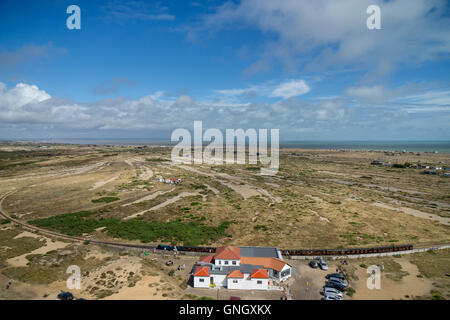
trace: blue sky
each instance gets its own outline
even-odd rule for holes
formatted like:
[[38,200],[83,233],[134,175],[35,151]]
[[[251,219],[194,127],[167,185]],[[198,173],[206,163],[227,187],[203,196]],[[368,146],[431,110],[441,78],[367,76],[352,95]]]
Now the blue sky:
[[[274,1],[262,0],[221,1],[1,1],[0,9],[0,139],[55,138],[143,138],[168,139],[175,128],[192,128],[194,120],[203,120],[205,128],[279,128],[281,140],[400,140],[450,139],[450,4],[443,0],[368,0],[318,1],[296,0]],[[81,8],[81,30],[69,30],[66,26],[66,8],[73,3]],[[381,30],[368,30],[366,7],[376,3],[381,9]]]

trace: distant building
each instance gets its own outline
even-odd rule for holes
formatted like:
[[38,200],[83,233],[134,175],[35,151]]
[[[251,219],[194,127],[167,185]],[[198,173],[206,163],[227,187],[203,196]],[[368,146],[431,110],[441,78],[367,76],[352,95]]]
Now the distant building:
[[158,181],[163,183],[170,184],[180,184],[182,183],[182,179],[180,178],[170,178],[166,179],[162,178],[159,178]]
[[246,247],[225,246],[216,249],[216,255],[202,256],[194,266],[192,274],[194,279],[193,283],[194,287],[206,288],[223,287],[230,289],[257,290],[268,290],[270,285],[273,285],[273,281],[284,281],[291,277],[291,266],[282,260],[281,254],[276,248],[270,247]]

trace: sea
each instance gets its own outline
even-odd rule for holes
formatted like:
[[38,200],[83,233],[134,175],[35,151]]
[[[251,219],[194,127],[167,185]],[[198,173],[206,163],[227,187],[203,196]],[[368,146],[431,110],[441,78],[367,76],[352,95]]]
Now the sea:
[[[426,152],[435,153],[443,153],[450,154],[450,141],[438,140],[440,141],[280,141],[280,148],[318,149],[335,150],[365,150],[388,151]],[[63,139],[37,140],[33,142],[44,143],[82,144],[111,145],[158,145],[167,146],[177,144],[169,141],[142,138],[132,139],[128,138],[126,139]]]
[[450,154],[450,141],[299,141],[281,142],[280,140],[280,147],[285,148],[316,149],[326,149],[349,150],[365,150],[388,151],[396,151],[442,153]]

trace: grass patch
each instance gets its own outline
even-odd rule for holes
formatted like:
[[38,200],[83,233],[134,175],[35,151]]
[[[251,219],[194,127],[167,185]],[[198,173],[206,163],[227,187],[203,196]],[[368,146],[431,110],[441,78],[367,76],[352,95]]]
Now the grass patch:
[[69,213],[55,216],[47,218],[38,219],[30,221],[29,223],[38,227],[47,228],[52,229],[71,236],[80,236],[84,233],[88,233],[92,232],[96,229],[103,226],[106,222],[104,220],[88,219],[95,213],[88,211],[81,211],[79,212]]
[[267,231],[268,229],[268,227],[264,225],[256,225],[255,227],[254,225],[254,230],[258,230]]
[[120,198],[116,197],[101,197],[103,198],[93,199],[92,202],[95,203],[109,203],[120,200]]
[[346,295],[350,296],[351,297],[353,296],[356,291],[352,287],[348,287],[346,290]]
[[159,241],[178,243],[182,242],[186,245],[198,245],[217,240],[225,236],[225,231],[232,222],[226,221],[217,226],[209,226],[196,222],[184,223],[180,221],[164,222],[155,221],[145,222],[137,219],[133,219],[126,221],[122,221],[116,218],[104,219],[96,219],[91,216],[95,213],[88,211],[80,211],[31,221],[30,223],[36,226],[55,230],[68,235],[75,236],[79,236],[85,233],[89,233],[100,227],[106,227],[107,234],[112,237],[130,240],[140,240],[145,243]]
[[423,253],[419,253],[411,255],[411,263],[417,265],[419,272],[423,275],[428,278],[448,278],[450,262],[450,249],[434,251],[428,251]]

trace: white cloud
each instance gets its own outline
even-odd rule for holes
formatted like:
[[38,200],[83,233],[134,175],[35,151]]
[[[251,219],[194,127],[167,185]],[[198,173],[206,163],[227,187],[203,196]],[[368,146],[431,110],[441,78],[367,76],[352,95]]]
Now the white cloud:
[[294,79],[292,80],[285,80],[280,83],[276,84],[272,81],[256,85],[252,85],[246,88],[240,88],[220,90],[215,91],[218,99],[225,100],[228,102],[233,103],[251,100],[255,98],[263,97],[288,99],[289,98],[305,94],[309,92],[310,88],[304,80],[298,80]]
[[0,91],[0,106],[7,106],[10,108],[7,110],[13,110],[22,108],[25,105],[31,103],[38,103],[51,98],[51,96],[44,91],[39,89],[36,85],[30,85],[22,83],[18,83],[13,89],[7,90],[6,85],[1,82]]
[[293,80],[281,84],[276,87],[270,95],[270,97],[281,97],[285,99],[305,94],[309,92],[310,90],[309,86],[302,80]]
[[[328,0],[286,0],[282,1],[262,0],[243,0],[236,4],[230,1],[221,6],[212,14],[205,16],[202,24],[197,31],[206,30],[210,32],[231,28],[242,28],[246,26],[260,31],[268,39],[262,48],[257,48],[260,53],[258,59],[249,67],[248,72],[267,71],[274,61],[282,61],[288,69],[297,69],[302,66],[316,69],[333,68],[344,68],[349,65],[357,65],[375,69],[376,73],[389,73],[397,64],[416,63],[441,58],[450,52],[450,23],[448,16],[446,0],[393,0],[389,1],[375,0],[346,0],[342,1]],[[381,7],[381,30],[368,30],[366,26],[366,8],[374,3]]]
[[[314,134],[318,137],[337,137],[339,133],[346,132],[351,137],[359,131],[363,137],[367,130],[372,130],[373,134],[385,134],[385,129],[409,126],[411,131],[416,127],[427,127],[419,118],[410,119],[411,116],[427,117],[426,123],[439,127],[443,135],[448,134],[449,107],[445,105],[438,106],[425,104],[430,100],[445,96],[445,92],[418,92],[414,105],[411,97],[405,96],[402,103],[398,97],[384,105],[379,105],[375,108],[352,101],[345,97],[332,97],[316,100],[284,99],[292,94],[298,94],[300,88],[292,89],[286,82],[270,87],[269,93],[279,89],[284,98],[274,102],[249,102],[238,105],[220,99],[214,102],[185,95],[169,100],[156,99],[158,95],[148,95],[136,100],[124,99],[106,99],[90,103],[81,103],[55,98],[37,86],[21,83],[10,89],[0,82],[0,134],[4,137],[14,129],[27,132],[34,129],[40,135],[50,132],[68,135],[77,130],[85,135],[89,133],[96,138],[102,132],[114,131],[123,133],[135,131],[144,132],[169,132],[176,128],[192,128],[194,120],[202,120],[205,127],[222,129],[229,128],[278,128],[284,137],[290,137],[294,139],[305,139],[300,134]],[[356,89],[351,90],[363,96],[370,96],[371,92],[370,88]],[[372,89],[375,93],[381,89]],[[168,138],[170,134],[163,134]]]

